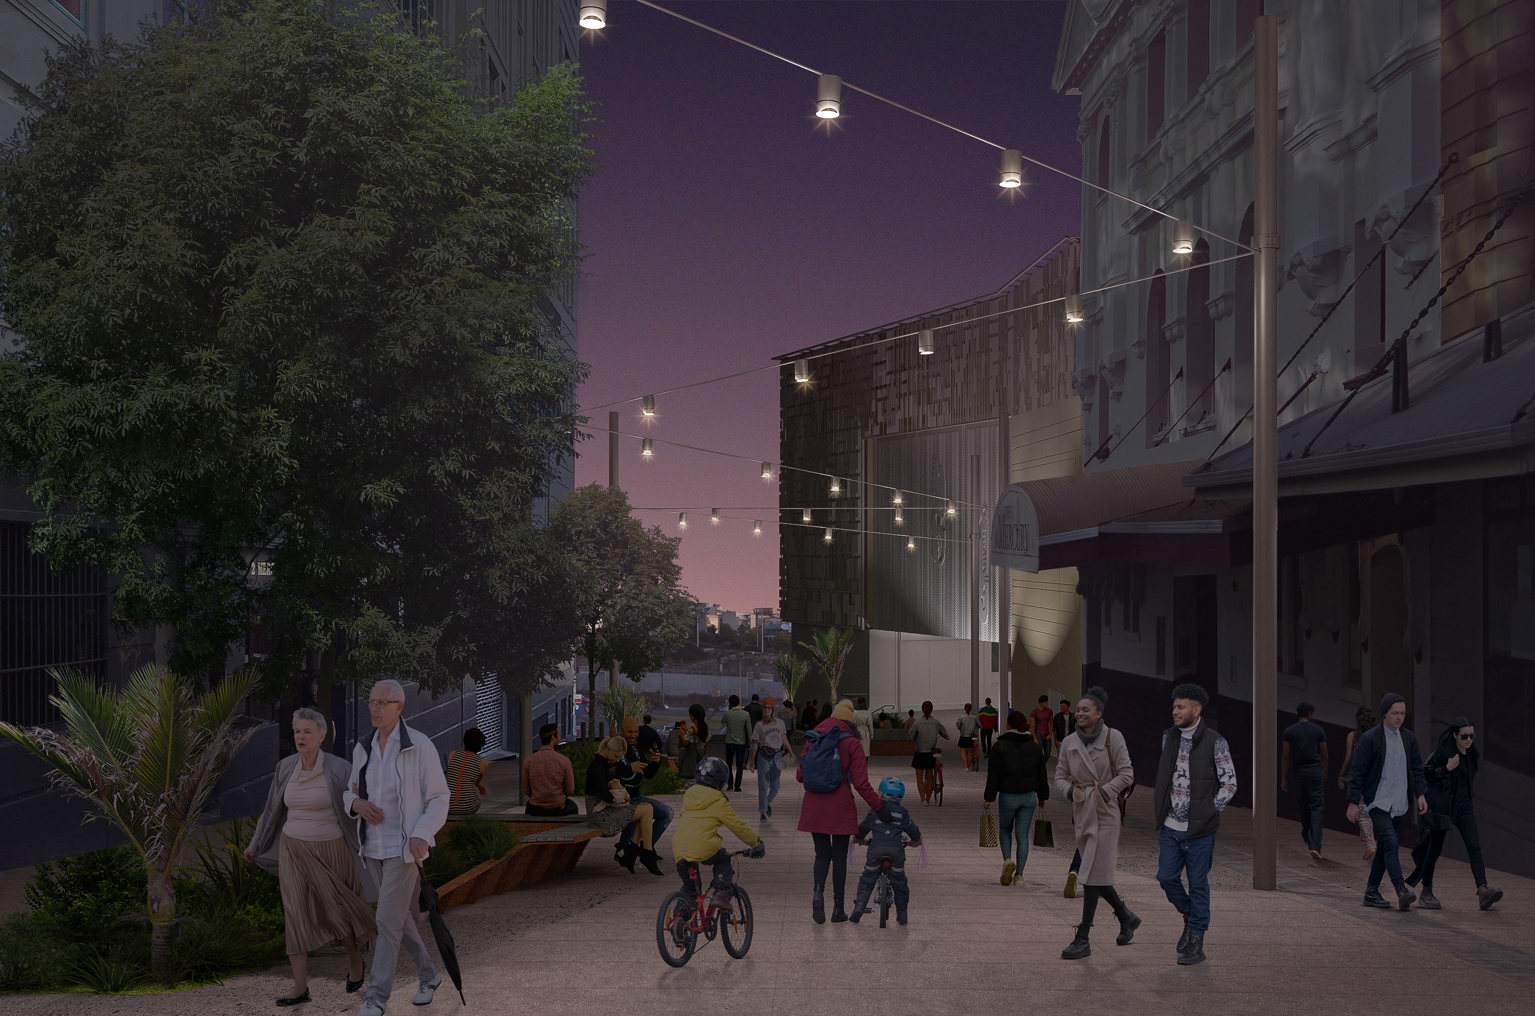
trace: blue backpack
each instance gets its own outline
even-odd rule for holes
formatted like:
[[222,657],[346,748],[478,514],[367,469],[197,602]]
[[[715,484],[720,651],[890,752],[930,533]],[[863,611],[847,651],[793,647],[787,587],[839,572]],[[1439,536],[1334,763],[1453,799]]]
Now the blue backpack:
[[841,786],[846,776],[839,750],[839,743],[842,738],[849,735],[840,727],[834,727],[822,733],[814,730],[806,732],[807,747],[800,764],[803,783],[807,791],[821,793],[834,791]]

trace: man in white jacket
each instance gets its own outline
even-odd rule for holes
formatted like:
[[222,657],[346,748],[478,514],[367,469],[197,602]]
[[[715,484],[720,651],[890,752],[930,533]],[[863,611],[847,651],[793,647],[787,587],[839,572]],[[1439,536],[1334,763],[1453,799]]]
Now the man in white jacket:
[[431,739],[402,723],[404,692],[399,682],[385,679],[373,685],[368,704],[375,736],[354,746],[351,777],[342,801],[350,814],[358,817],[362,858],[379,890],[376,943],[367,994],[358,1016],[383,1016],[390,996],[402,940],[418,966],[419,987],[413,1001],[416,1006],[429,1004],[442,980],[420,933],[425,919],[419,908],[419,869],[446,820],[450,795],[437,750]]

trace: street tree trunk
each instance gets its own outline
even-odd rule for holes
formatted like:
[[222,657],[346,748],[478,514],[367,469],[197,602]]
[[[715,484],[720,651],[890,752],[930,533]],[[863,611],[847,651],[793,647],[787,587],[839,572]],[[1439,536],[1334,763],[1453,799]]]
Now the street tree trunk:
[[176,903],[170,870],[168,866],[164,871],[148,870],[147,903],[151,926],[151,967],[155,976],[164,982],[170,978],[173,967],[172,956],[174,942]]

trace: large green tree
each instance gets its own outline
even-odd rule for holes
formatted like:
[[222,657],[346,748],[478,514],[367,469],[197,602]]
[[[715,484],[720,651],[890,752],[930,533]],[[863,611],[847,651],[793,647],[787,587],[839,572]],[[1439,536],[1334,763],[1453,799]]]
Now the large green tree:
[[450,55],[433,37],[403,31],[396,10],[313,0],[209,0],[195,20],[151,32],[134,46],[64,45],[0,162],[0,312],[22,340],[0,359],[0,463],[25,475],[42,513],[32,544],[54,562],[93,560],[124,577],[115,602],[120,622],[169,625],[176,633],[172,663],[185,673],[214,674],[255,613],[270,619],[275,641],[267,669],[280,674],[314,648],[334,672],[343,647],[436,689],[494,671],[511,687],[548,675],[547,658],[568,651],[571,632],[552,632],[543,646],[510,645],[503,620],[570,591],[557,555],[534,546],[530,507],[570,448],[570,396],[583,373],[539,307],[544,294],[570,277],[578,259],[570,209],[589,162],[578,79],[558,68],[505,104],[475,98]]
[[621,491],[593,484],[576,490],[563,500],[551,518],[550,531],[568,553],[576,579],[577,616],[582,629],[581,648],[588,662],[588,700],[597,703],[596,672],[615,664],[633,681],[662,666],[668,651],[690,639],[693,631],[692,600],[680,586],[680,567],[675,559],[679,541],[654,527],[647,529],[632,516],[627,496]]

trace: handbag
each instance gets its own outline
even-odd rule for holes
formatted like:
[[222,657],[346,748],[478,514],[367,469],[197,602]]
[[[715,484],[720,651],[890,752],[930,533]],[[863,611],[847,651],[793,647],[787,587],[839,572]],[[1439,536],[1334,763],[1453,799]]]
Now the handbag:
[[982,812],[980,822],[979,845],[984,848],[995,848],[998,844],[997,826],[995,816],[987,810]]
[[1054,848],[1053,826],[1049,818],[1045,815],[1042,807],[1036,817],[1034,825],[1033,842],[1034,847]]

